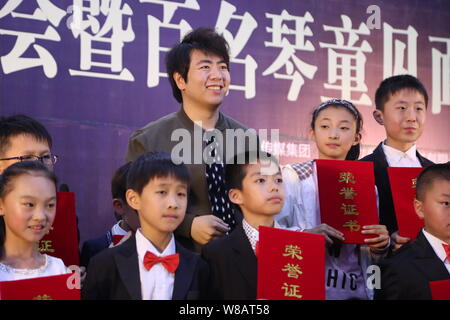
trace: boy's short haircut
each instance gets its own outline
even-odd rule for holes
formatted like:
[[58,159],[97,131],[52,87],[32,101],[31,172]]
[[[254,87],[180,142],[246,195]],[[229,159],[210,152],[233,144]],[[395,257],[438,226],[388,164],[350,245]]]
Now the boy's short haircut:
[[213,54],[223,58],[224,61],[229,68],[229,46],[225,39],[215,31],[210,28],[201,27],[194,30],[189,33],[183,38],[182,42],[176,45],[167,53],[165,61],[166,63],[166,69],[172,89],[173,95],[178,102],[182,104],[182,97],[181,92],[178,88],[173,76],[175,72],[179,73],[186,82],[188,81],[187,77],[191,59],[191,54],[192,50],[199,50],[205,53]]
[[403,89],[409,89],[417,91],[424,97],[426,108],[428,105],[428,95],[426,90],[424,86],[421,81],[417,78],[413,76],[405,74],[406,75],[398,75],[387,78],[382,81],[375,94],[375,101],[376,109],[383,111],[385,103],[389,100],[390,96],[394,94]]
[[275,157],[270,154],[266,152],[260,151],[247,151],[237,155],[235,155],[232,162],[226,165],[225,170],[225,179],[227,192],[231,189],[235,189],[242,190],[242,183],[246,175],[246,169],[249,164],[255,164],[261,161],[269,161],[273,162],[278,166],[279,166],[278,162]]
[[127,178],[128,173],[132,162],[128,162],[120,167],[116,170],[111,181],[111,190],[112,198],[115,199],[120,199],[126,203]]
[[443,180],[450,181],[450,163],[444,164],[435,164],[428,167],[423,170],[419,175],[417,179],[416,186],[416,198],[420,201],[424,201],[427,190],[429,190],[433,182],[437,180]]
[[189,172],[185,164],[175,164],[172,160],[170,154],[166,152],[147,152],[138,157],[136,160],[131,163],[127,176],[127,189],[131,189],[140,194],[141,194],[146,185],[154,178],[173,177],[178,180],[185,183],[189,186],[190,178]]
[[8,117],[0,117],[0,156],[4,155],[10,146],[10,138],[23,134],[29,135],[33,137],[39,141],[46,141],[51,149],[52,145],[52,139],[49,133],[45,127],[40,123],[36,120],[30,117],[23,115],[15,115]]

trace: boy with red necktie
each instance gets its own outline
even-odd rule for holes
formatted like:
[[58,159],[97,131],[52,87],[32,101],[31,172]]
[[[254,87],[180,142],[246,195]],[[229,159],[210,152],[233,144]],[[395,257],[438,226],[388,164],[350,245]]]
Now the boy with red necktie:
[[151,152],[142,155],[132,163],[127,178],[127,191],[126,196],[128,204],[138,212],[141,227],[124,243],[108,250],[103,251],[91,259],[85,283],[82,290],[82,299],[121,300],[179,300],[204,298],[209,278],[209,269],[206,263],[197,255],[184,248],[175,240],[173,232],[183,220],[186,211],[189,176],[189,172],[184,164],[177,165],[172,162],[169,154],[161,152]]

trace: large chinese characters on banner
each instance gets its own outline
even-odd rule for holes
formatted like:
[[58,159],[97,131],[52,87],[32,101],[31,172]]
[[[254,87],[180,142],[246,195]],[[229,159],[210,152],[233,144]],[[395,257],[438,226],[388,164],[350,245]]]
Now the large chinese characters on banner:
[[226,38],[230,46],[232,80],[229,94],[222,106],[222,111],[250,127],[257,129],[278,129],[280,140],[262,140],[262,148],[280,157],[283,164],[315,158],[318,152],[307,136],[312,109],[326,99],[341,98],[353,101],[365,117],[362,144],[363,155],[369,153],[384,137],[383,127],[375,123],[372,117],[375,90],[382,79],[395,74],[410,73],[424,81],[430,97],[425,131],[418,143],[421,153],[435,162],[449,161],[450,76],[450,2],[437,0],[412,2],[408,0],[374,2],[370,0],[317,1],[259,0],[257,5],[251,0],[5,0],[0,2],[0,115],[23,113],[35,117],[48,127],[54,139],[54,151],[61,159],[55,171],[77,196],[77,212],[82,241],[103,232],[114,222],[108,188],[113,171],[123,163],[127,140],[134,130],[179,108],[171,93],[164,64],[165,53],[189,31],[200,26],[214,27]]

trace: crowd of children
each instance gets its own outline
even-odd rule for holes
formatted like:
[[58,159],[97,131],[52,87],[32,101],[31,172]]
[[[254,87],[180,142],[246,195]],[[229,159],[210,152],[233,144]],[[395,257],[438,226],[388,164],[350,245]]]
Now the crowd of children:
[[[174,96],[182,105],[179,111],[149,124],[135,132],[130,139],[126,157],[127,162],[117,170],[111,182],[112,206],[118,222],[104,235],[87,241],[82,245],[81,264],[88,269],[82,288],[82,299],[134,299],[153,300],[214,299],[257,299],[257,247],[260,226],[288,229],[304,232],[322,234],[326,241],[325,274],[326,299],[431,299],[429,281],[450,280],[450,164],[434,164],[419,154],[416,144],[424,129],[429,95],[420,80],[410,75],[398,75],[383,80],[376,92],[374,118],[386,130],[386,137],[371,154],[359,160],[373,162],[380,224],[362,226],[361,233],[372,236],[362,244],[343,244],[344,234],[321,221],[316,160],[282,166],[269,154],[246,147],[233,151],[233,159],[221,159],[218,152],[209,154],[216,160],[211,164],[176,164],[170,153],[174,145],[169,139],[173,130],[181,128],[193,131],[198,125],[204,134],[216,129],[226,135],[229,129],[246,129],[244,125],[221,113],[218,108],[227,93],[230,83],[228,46],[225,40],[212,29],[199,28],[189,34],[167,54],[166,64]],[[25,116],[0,118],[0,282],[61,274],[68,272],[62,260],[39,252],[38,243],[50,229],[55,218],[57,181],[52,171],[57,157],[51,154],[52,140],[46,129],[37,121]],[[355,105],[345,100],[333,99],[319,105],[313,112],[310,127],[310,137],[316,144],[320,159],[358,161],[364,120]],[[415,240],[399,235],[387,170],[388,167],[427,167],[418,177],[414,205],[417,215],[424,220],[424,226]],[[367,283],[367,267],[375,263],[381,267],[381,286],[374,291]],[[225,149],[212,139],[202,141],[203,148],[214,150]],[[342,278],[353,279],[346,283]]]

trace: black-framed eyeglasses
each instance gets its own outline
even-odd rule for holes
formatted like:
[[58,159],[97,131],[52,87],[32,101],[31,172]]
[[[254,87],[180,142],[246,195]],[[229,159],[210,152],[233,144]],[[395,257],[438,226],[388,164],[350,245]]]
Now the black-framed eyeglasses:
[[38,156],[33,155],[21,156],[0,159],[1,161],[12,160],[17,160],[21,162],[24,161],[39,161],[46,165],[53,165],[57,162],[59,157],[56,155],[48,154],[50,155]]

